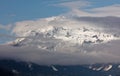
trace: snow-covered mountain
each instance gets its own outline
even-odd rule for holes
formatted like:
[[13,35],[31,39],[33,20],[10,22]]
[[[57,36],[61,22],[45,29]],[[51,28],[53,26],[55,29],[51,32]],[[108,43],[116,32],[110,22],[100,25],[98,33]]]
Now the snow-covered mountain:
[[106,43],[112,40],[115,40],[120,39],[119,35],[108,33],[104,31],[106,29],[97,26],[96,24],[84,21],[77,21],[73,19],[69,19],[63,16],[57,16],[59,17],[54,17],[46,18],[35,21],[25,21],[16,23],[16,26],[13,31],[18,37],[15,41],[10,42],[9,44],[16,46],[34,46],[42,49],[55,50],[59,49],[63,45],[68,47],[75,46],[83,46],[84,44],[88,44],[90,45]]
[[[38,75],[47,76],[56,76],[56,75],[60,76],[64,75],[69,76],[81,76],[79,75],[88,76],[119,76],[120,74],[120,64],[116,62],[119,62],[119,42],[117,44],[113,44],[117,47],[113,47],[112,42],[114,40],[118,40],[118,42],[120,38],[120,31],[118,30],[119,20],[114,22],[114,20],[105,22],[104,20],[109,19],[109,20],[111,19],[107,17],[101,18],[83,18],[78,19],[68,18],[63,16],[59,16],[57,17],[44,18],[39,20],[33,21],[29,21],[17,22],[15,27],[14,27],[13,31],[14,35],[15,33],[16,39],[7,43],[12,46],[10,46],[4,47],[6,48],[8,53],[6,53],[6,50],[1,51],[1,56],[4,55],[3,58],[6,56],[8,58],[22,61],[26,61],[25,62],[7,61],[0,61],[0,69],[2,66],[3,70],[4,68],[17,75],[25,76],[27,75],[34,76],[34,74],[40,76]],[[114,25],[114,23],[117,23],[118,25]],[[116,26],[118,28],[116,28],[112,26]],[[16,47],[20,47],[21,48],[16,48]],[[38,65],[38,64],[42,64],[43,65]],[[108,43],[111,42],[110,44]],[[31,48],[34,47],[36,48]],[[48,52],[51,51],[53,52]],[[45,65],[47,66],[42,66]]]

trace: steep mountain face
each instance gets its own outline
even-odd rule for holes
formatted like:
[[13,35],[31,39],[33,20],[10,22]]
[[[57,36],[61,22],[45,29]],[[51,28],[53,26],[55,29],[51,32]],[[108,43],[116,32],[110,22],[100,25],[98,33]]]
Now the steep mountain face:
[[7,69],[1,68],[0,66],[0,75],[3,76],[14,76],[14,73],[13,73]]
[[97,71],[102,72],[105,74],[103,75],[114,76],[119,76],[120,74],[120,64],[118,63],[106,63],[108,64],[100,63],[102,64],[97,64],[85,65],[85,67],[89,68],[89,69]]
[[[1,67],[5,70],[1,70],[0,68],[0,75],[9,76],[82,76],[80,75],[85,76],[119,76],[120,74],[120,64],[110,63],[106,64],[102,63],[100,64],[96,64],[80,65],[45,65],[47,66],[43,65],[40,65],[29,62],[23,62],[11,60],[0,60],[0,67]],[[3,71],[9,71],[9,73],[6,73],[10,75],[6,75],[5,72],[3,75]],[[12,74],[14,75],[11,75]]]
[[66,66],[54,65],[49,65],[47,66],[34,64],[29,62],[28,63],[26,62],[19,62],[11,60],[0,60],[0,66],[5,69],[10,71],[10,72],[14,74],[14,76],[82,76],[80,75],[85,76],[105,76],[102,72],[94,71],[85,67],[81,65],[71,66],[70,65]]
[[68,47],[73,46],[77,46],[75,45],[81,46],[85,44],[89,44],[92,45],[97,44],[106,43],[112,40],[115,40],[120,39],[116,34],[112,34],[104,32],[104,29],[100,28],[101,27],[96,27],[92,22],[92,24],[87,22],[81,21],[77,21],[70,19],[67,18],[63,16],[59,16],[61,17],[54,17],[42,19],[35,22],[31,21],[23,22],[19,23],[19,21],[16,25],[16,26],[13,31],[18,37],[15,41],[14,41],[9,44],[16,46],[34,46],[43,49],[54,50],[54,51],[62,47],[63,44]]

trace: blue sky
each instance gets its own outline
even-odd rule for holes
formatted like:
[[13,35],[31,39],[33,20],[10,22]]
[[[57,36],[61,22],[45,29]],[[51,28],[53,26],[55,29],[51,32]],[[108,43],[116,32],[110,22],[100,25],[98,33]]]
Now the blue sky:
[[[67,8],[58,6],[54,6],[54,4],[56,4],[72,1],[82,1],[80,0],[0,0],[0,24],[4,24],[4,25],[6,24],[13,23],[17,21],[28,20],[32,20],[37,18],[41,18],[53,16],[59,15],[59,14],[67,12],[68,10]],[[98,7],[111,5],[116,4],[120,4],[120,0],[87,0],[85,1],[91,2],[92,5],[88,8],[94,8]],[[81,0],[84,1],[86,0]]]
[[[15,22],[27,20],[35,20],[40,18],[44,18],[54,16],[60,15],[68,12],[72,10],[70,9],[77,8],[83,6],[84,8],[79,9],[83,11],[96,12],[98,12],[99,10],[96,11],[96,9],[92,10],[92,11],[88,9],[91,9],[96,8],[109,6],[116,5],[120,5],[120,0],[4,0],[0,0],[0,34],[10,34],[10,30],[6,30],[6,25],[7,27],[9,23],[10,24],[14,24]],[[78,4],[76,4],[72,6],[72,4],[65,4],[68,3],[70,2],[74,3],[75,2]],[[84,2],[89,2],[90,5],[85,4]],[[0,40],[1,41],[0,43],[6,41],[4,40]],[[106,12],[106,8],[103,10],[101,10]],[[114,14],[116,11],[116,9],[115,11],[113,7]],[[2,29],[1,27],[2,24]],[[78,3],[76,2],[78,1]],[[5,27],[3,27],[4,25]]]
[[66,9],[52,6],[51,4],[55,3],[55,2],[48,0],[0,0],[0,12],[1,10],[0,15],[1,19],[0,17],[0,23],[5,24],[11,23],[16,21],[25,20],[29,20],[39,18],[48,17],[50,16],[57,15],[66,11]]

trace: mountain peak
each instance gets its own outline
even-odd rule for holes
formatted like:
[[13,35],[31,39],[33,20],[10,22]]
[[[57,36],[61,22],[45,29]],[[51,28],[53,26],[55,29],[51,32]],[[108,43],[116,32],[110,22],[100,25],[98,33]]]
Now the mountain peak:
[[99,27],[98,28],[93,25],[95,24],[91,24],[83,21],[77,21],[63,17],[59,16],[61,17],[54,17],[42,19],[34,22],[29,21],[17,23],[16,26],[13,31],[19,38],[12,42],[12,45],[17,46],[37,46],[38,48],[47,49],[51,50],[50,49],[54,50],[59,47],[62,47],[62,44],[66,44],[63,46],[69,46],[69,48],[72,44],[73,46],[77,45],[81,46],[85,44],[91,45],[97,44],[106,43],[112,40],[115,40],[120,39],[119,36],[116,36],[112,34],[104,32],[103,29],[101,31]]

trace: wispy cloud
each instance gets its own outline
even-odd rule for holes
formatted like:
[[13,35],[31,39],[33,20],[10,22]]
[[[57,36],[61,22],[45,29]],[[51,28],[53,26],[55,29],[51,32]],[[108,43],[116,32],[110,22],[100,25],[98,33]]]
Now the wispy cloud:
[[70,13],[69,14],[69,15],[84,16],[91,16],[98,17],[111,16],[115,16],[120,17],[120,11],[119,7],[120,9],[120,4],[115,4],[107,6],[99,7],[95,8],[97,7],[90,8],[86,8],[88,7],[95,6],[91,3],[93,2],[85,1],[79,0],[81,1],[74,1],[64,2],[57,5],[60,6],[65,7],[71,10],[66,14]]
[[17,16],[15,15],[17,14],[11,14],[8,16],[13,17]]
[[[4,43],[13,39],[13,37],[7,34],[7,33],[11,31],[13,26],[11,24],[5,25],[0,24],[0,44],[3,43]],[[10,32],[9,34],[11,34]]]
[[92,12],[94,13],[90,15],[97,16],[115,16],[120,17],[120,11],[119,7],[120,9],[120,4],[114,4],[116,5],[107,6],[96,8],[90,9],[91,13]]
[[60,6],[66,7],[72,10],[82,8],[86,7],[91,5],[90,2],[86,1],[69,1],[71,2],[66,2],[58,4]]
[[0,29],[6,30],[10,30],[12,27],[12,25],[11,24],[7,25],[4,25],[0,24]]

